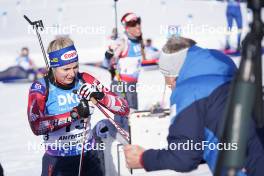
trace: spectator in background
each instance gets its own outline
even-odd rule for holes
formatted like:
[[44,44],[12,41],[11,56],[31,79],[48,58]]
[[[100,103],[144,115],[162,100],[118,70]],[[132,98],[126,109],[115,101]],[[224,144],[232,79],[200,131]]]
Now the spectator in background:
[[[203,159],[208,165],[213,174],[214,173],[218,152],[225,148],[219,149],[216,147],[213,149],[208,146],[212,145],[225,145],[220,142],[221,134],[219,131],[224,123],[223,115],[228,97],[231,83],[237,70],[236,66],[231,58],[216,50],[202,48],[196,45],[196,42],[190,39],[181,37],[171,37],[163,47],[159,63],[159,68],[165,79],[166,84],[171,87],[172,93],[170,98],[171,108],[171,115],[170,113],[171,122],[167,139],[168,143],[168,147],[164,149],[150,149],[146,150],[137,145],[126,145],[124,148],[128,168],[143,168],[147,171],[170,169],[179,172],[189,172],[197,168]],[[249,135],[247,139],[247,153],[243,168],[236,168],[240,170],[238,175],[247,175],[262,176],[264,165],[264,151],[259,138],[256,134],[255,124],[251,120],[250,124]],[[181,144],[187,144],[189,149],[184,148]],[[224,150],[237,150],[231,147]],[[195,144],[192,146],[198,146],[193,148],[190,143]],[[201,147],[206,142],[207,146]]]
[[[118,38],[118,33],[117,28],[113,28],[112,31],[112,32],[108,39],[107,40],[108,46],[108,50],[112,47],[116,48],[118,46],[112,46],[115,45],[116,41]],[[115,75],[115,70],[111,65],[110,59],[106,58],[109,56],[106,54],[104,60],[102,64],[102,67],[108,69],[111,75],[111,80],[113,80]]]
[[146,38],[145,50],[159,51],[158,50],[158,49],[152,46],[152,41],[149,37],[147,40]]
[[158,59],[159,57],[160,52],[159,51],[157,48],[152,45],[152,41],[149,37],[146,41],[145,45],[145,49],[144,47],[146,55],[146,59]]
[[[115,41],[109,48],[105,53],[106,58],[109,60],[114,71],[112,85],[113,92],[114,92],[125,98],[128,102],[130,109],[137,110],[138,108],[138,97],[136,89],[141,68],[142,61],[145,59],[144,45],[142,39],[141,22],[141,18],[137,14],[133,13],[125,13],[121,19],[121,22],[125,30],[124,34]],[[128,131],[128,122],[127,118],[124,118],[118,115],[115,116],[115,121],[119,123],[121,127]],[[122,90],[118,90],[118,85],[122,85]]]
[[228,0],[228,4],[227,6],[226,13],[228,28],[228,33],[226,37],[226,43],[225,50],[230,50],[231,48],[230,41],[230,37],[233,26],[233,21],[235,20],[238,29],[237,34],[237,44],[236,51],[239,52],[240,52],[241,45],[240,47],[241,41],[241,37],[243,25],[242,21],[242,17],[240,5],[240,0]]
[[21,50],[21,52],[19,56],[19,57],[16,58],[16,65],[21,67],[25,70],[35,70],[36,67],[32,60],[31,58],[30,60],[29,53],[29,49],[27,47],[23,47]]
[[0,81],[14,81],[19,80],[34,81],[38,75],[38,72],[40,77],[45,71],[45,69],[43,69],[37,70],[33,62],[29,57],[29,49],[26,47],[22,47],[20,55],[16,58],[15,63],[15,65],[7,68],[7,69],[1,72],[0,73]]

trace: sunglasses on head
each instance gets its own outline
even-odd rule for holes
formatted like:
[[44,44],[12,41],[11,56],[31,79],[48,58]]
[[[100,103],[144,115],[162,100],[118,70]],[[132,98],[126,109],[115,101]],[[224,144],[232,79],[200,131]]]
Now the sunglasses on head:
[[137,18],[137,20],[132,20],[128,22],[126,22],[126,26],[129,27],[135,27],[138,23],[140,26],[141,22],[141,18]]

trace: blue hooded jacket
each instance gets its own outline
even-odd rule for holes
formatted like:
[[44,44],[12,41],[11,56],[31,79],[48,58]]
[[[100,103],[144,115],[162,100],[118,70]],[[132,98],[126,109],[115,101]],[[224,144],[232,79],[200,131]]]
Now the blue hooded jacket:
[[[169,146],[168,149],[155,150],[151,149],[144,152],[142,158],[146,171],[169,169],[181,172],[187,172],[196,169],[201,162],[205,160],[213,173],[216,164],[218,151],[217,149],[213,149],[211,143],[216,145],[219,141],[220,129],[223,124],[223,114],[229,91],[230,84],[237,69],[233,61],[227,56],[216,50],[203,49],[197,46],[194,46],[188,49],[187,55],[176,82],[176,86],[173,91],[170,99],[171,103],[171,111],[172,115],[171,124],[169,128],[169,134],[167,138]],[[248,141],[247,160],[245,163],[245,167],[249,175],[259,175],[261,174],[258,168],[264,168],[264,152],[260,141],[256,134],[255,128],[253,122]],[[201,143],[205,143],[204,148],[198,150],[190,147],[192,143],[193,147],[196,143],[201,148]],[[179,143],[189,143],[189,149],[185,151],[182,145],[179,149]],[[235,145],[230,146],[226,145],[224,149],[235,149]],[[170,149],[171,144],[177,144],[178,148]],[[244,173],[240,172],[240,175],[245,175]]]

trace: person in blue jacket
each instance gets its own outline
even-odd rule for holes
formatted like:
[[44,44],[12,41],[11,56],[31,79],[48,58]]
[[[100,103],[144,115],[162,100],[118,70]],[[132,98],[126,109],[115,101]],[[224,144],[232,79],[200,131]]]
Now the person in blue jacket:
[[231,49],[230,42],[230,33],[233,26],[233,21],[235,21],[238,29],[237,36],[237,44],[236,51],[240,51],[241,45],[240,47],[241,40],[241,36],[243,25],[241,10],[240,4],[240,0],[228,0],[227,8],[226,11],[226,15],[228,27],[228,34],[226,37],[226,44],[225,49],[227,50]]
[[[165,77],[166,84],[172,88],[172,93],[170,98],[171,106],[171,124],[169,128],[169,133],[167,137],[168,144],[168,148],[158,150],[150,149],[146,150],[137,145],[126,145],[124,149],[128,168],[143,168],[147,171],[170,169],[179,172],[188,172],[196,169],[201,162],[205,161],[213,173],[215,168],[219,150],[236,150],[238,146],[234,143],[230,144],[224,144],[220,142],[220,130],[223,123],[223,114],[228,97],[231,82],[237,69],[233,61],[227,56],[216,50],[199,48],[193,40],[181,37],[171,37],[162,49],[159,65],[160,70]],[[245,175],[263,175],[264,161],[264,151],[259,138],[256,133],[253,121],[247,141],[247,156],[244,167],[241,169],[240,174]]]

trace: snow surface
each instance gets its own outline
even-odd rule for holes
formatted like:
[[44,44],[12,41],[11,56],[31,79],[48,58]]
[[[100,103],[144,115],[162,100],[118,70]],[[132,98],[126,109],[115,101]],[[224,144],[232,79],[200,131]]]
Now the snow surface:
[[[74,39],[79,55],[81,63],[90,62],[101,61],[107,44],[106,40],[114,26],[114,12],[112,0],[102,0],[98,1],[92,0],[40,0],[36,1],[32,0],[0,0],[0,70],[3,70],[14,63],[14,59],[18,54],[22,46],[29,46],[31,53],[31,57],[38,66],[44,66],[42,55],[36,36],[31,32],[27,22],[21,17],[25,14],[33,20],[37,20],[42,19],[45,27],[51,30],[41,34],[45,48],[47,48],[48,42],[52,40],[57,33],[53,31],[59,25],[65,27],[68,31],[71,27],[75,30],[62,34],[67,34]],[[41,167],[42,150],[32,150],[31,144],[41,145],[41,137],[34,136],[30,129],[27,119],[26,111],[27,103],[27,95],[30,84],[26,83],[4,84],[0,83],[0,112],[1,116],[0,133],[0,162],[3,166],[7,176],[33,176],[40,175]],[[191,24],[198,28],[205,24],[211,27],[225,28],[226,24],[225,15],[225,10],[226,4],[222,2],[193,0],[120,0],[118,3],[118,19],[126,12],[131,11],[138,13],[143,19],[142,27],[145,38],[152,38],[154,45],[160,48],[166,40],[166,34],[164,31],[167,25],[178,25],[182,27]],[[157,71],[143,71],[140,77],[140,81],[141,85],[155,86],[160,88],[157,90],[139,89],[139,109],[147,109],[154,103],[162,101],[164,82],[162,75]],[[200,46],[210,48],[223,48],[225,39],[225,33],[213,33],[199,31],[195,33],[191,32],[186,32],[181,35],[190,37],[196,40]],[[97,68],[82,66],[81,70],[90,72],[107,86],[110,84],[110,75],[104,70]],[[247,24],[250,18],[245,4],[242,4],[242,9],[244,24],[243,35],[249,30]],[[205,165],[194,173],[186,174],[189,175],[211,175]],[[105,117],[96,109],[92,123],[93,125],[99,120]],[[154,172],[147,175],[177,175],[173,172]],[[165,95],[165,106],[168,106],[170,92],[167,88]],[[77,32],[76,28],[87,29],[87,33]],[[233,59],[238,65],[240,57],[238,57]],[[159,128],[154,128],[154,134],[159,133]],[[235,45],[235,39],[233,35],[231,43]],[[119,32],[123,28],[119,24]]]

